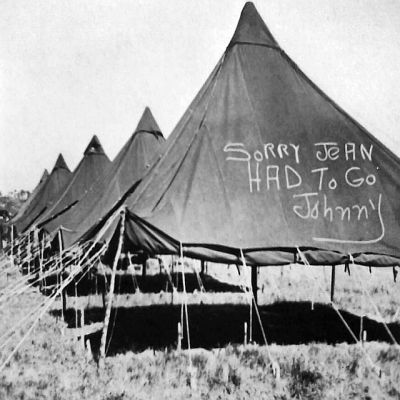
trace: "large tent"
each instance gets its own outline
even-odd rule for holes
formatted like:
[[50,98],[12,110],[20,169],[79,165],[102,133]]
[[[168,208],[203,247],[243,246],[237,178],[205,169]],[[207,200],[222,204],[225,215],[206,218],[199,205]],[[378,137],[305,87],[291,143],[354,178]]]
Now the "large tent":
[[52,171],[48,178],[35,197],[21,218],[13,223],[16,227],[18,232],[20,233],[28,228],[48,209],[54,204],[65,189],[69,182],[72,176],[72,175],[61,153],[59,155]]
[[13,218],[10,222],[11,224],[22,218],[26,211],[29,207],[32,202],[35,201],[36,197],[47,180],[49,176],[47,169],[45,169],[38,183],[28,198],[23,204],[16,215]]
[[[311,264],[342,264],[354,257],[356,263],[379,266],[398,264],[400,255],[400,160],[325,94],[309,79],[279,46],[252,3],[247,3],[242,12],[237,28],[224,54],[168,139],[165,152],[134,191],[121,204],[127,205],[124,246],[132,251],[141,249],[150,254],[181,253],[206,260],[254,265],[276,265],[297,262],[303,253]],[[84,238],[89,238],[97,229],[92,229]]]
[[49,223],[44,228],[51,234],[60,227],[62,228],[63,244],[67,247],[75,241],[117,202],[132,184],[140,180],[161,152],[161,148],[165,141],[160,129],[149,108],[146,107],[140,120],[132,135],[113,161],[105,176],[98,180],[76,206]]
[[96,135],[94,135],[85,150],[83,157],[73,173],[73,175],[69,183],[59,198],[52,207],[47,210],[37,221],[37,225],[45,225],[47,221],[48,223],[56,217],[75,205],[98,180],[103,178],[111,163],[104,151],[100,142]]

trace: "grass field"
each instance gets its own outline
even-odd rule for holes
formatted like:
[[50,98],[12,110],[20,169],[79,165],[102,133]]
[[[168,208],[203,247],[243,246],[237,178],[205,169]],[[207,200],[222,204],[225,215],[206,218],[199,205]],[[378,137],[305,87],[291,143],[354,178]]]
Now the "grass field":
[[[331,345],[307,339],[306,344],[261,346],[255,345],[241,346],[242,332],[229,345],[229,340],[220,348],[210,346],[177,352],[173,346],[158,346],[142,351],[109,347],[112,356],[106,358],[104,368],[99,368],[77,340],[68,334],[67,324],[59,317],[59,301],[50,313],[46,313],[7,366],[0,373],[0,399],[184,399],[189,398],[212,399],[252,399],[256,398],[277,399],[400,399],[400,351],[396,346],[383,342],[366,342],[363,348],[343,342]],[[289,337],[297,337],[308,326],[310,332],[315,332],[318,320],[333,321],[335,315],[329,309],[327,298],[330,277],[329,270],[293,266],[283,268],[266,268],[261,270],[259,278],[260,313],[270,321],[273,316],[290,320]],[[376,324],[382,318],[388,322],[397,322],[400,303],[397,283],[393,283],[392,269],[376,270],[370,275],[367,268],[359,267],[359,275],[378,308],[380,318],[354,278],[355,272],[352,267],[350,277],[338,268],[335,298],[340,308],[345,310],[357,320],[361,313],[367,315]],[[205,331],[217,331],[222,335],[226,321],[235,319],[229,315],[236,314],[238,330],[248,311],[245,296],[239,293],[204,294],[197,292],[190,296],[189,316],[194,342],[196,337],[196,326],[207,322]],[[138,322],[140,316],[147,316],[150,328],[157,318],[167,334],[174,335],[175,322],[168,329],[166,322],[179,306],[180,297],[176,293],[171,307],[171,293],[143,294],[117,296],[120,319],[128,326]],[[35,288],[0,305],[1,326],[0,335],[45,299]],[[102,308],[101,296],[79,298],[80,303],[86,305],[86,318],[90,319],[92,309],[94,321]],[[213,266],[208,269],[213,275],[232,283],[237,283],[237,269]],[[0,351],[2,361],[27,330],[18,328],[14,341]],[[280,379],[276,379],[272,373],[270,354],[280,370]],[[156,301],[160,312],[152,318],[148,311]],[[266,336],[274,336],[274,328],[267,324]],[[145,329],[140,335],[148,341],[151,331]],[[276,321],[275,334],[283,339]],[[8,284],[18,277],[15,273],[9,279]],[[68,305],[72,308],[74,299],[68,298]],[[310,309],[312,297],[315,301],[314,310]],[[368,353],[373,363],[369,362],[363,351]],[[382,371],[380,379],[374,366]],[[8,283],[3,278],[0,287]],[[114,327],[114,335],[118,325],[118,319]],[[335,326],[341,325],[336,317]],[[314,277],[320,283],[317,288]]]

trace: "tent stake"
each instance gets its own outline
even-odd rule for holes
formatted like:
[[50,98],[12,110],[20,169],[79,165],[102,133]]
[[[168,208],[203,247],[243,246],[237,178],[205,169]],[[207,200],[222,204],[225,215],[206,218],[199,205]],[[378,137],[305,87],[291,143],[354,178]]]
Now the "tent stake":
[[177,350],[180,351],[181,351],[181,347],[183,336],[182,328],[181,323],[182,322],[178,322],[177,327],[178,333]]
[[111,279],[110,286],[110,291],[109,295],[104,323],[102,335],[101,339],[100,354],[100,366],[104,366],[104,359],[106,355],[106,343],[108,328],[110,317],[112,305],[117,267],[121,252],[124,232],[125,222],[125,210],[121,211],[120,232],[118,245],[116,254],[114,260]]
[[335,280],[335,270],[336,266],[334,265],[332,265],[331,276],[331,302],[334,302],[334,298]]
[[93,355],[91,345],[91,343],[89,339],[86,340],[87,357],[88,360],[92,360],[93,359]]

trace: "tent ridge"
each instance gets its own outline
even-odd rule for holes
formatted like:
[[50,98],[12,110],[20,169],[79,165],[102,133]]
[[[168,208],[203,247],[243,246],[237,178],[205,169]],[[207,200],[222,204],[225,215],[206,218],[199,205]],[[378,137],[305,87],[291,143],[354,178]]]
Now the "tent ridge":
[[229,44],[226,49],[227,51],[234,47],[236,45],[246,45],[255,46],[264,47],[272,49],[277,50],[280,52],[283,52],[279,45],[275,45],[263,43],[258,43],[246,41],[237,41],[229,43]]

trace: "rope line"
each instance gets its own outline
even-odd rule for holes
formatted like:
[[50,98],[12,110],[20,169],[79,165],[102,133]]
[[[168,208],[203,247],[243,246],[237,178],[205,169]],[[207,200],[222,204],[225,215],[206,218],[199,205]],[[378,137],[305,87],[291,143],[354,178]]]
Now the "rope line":
[[[254,303],[254,308],[262,334],[264,342],[266,346],[266,351],[271,363],[272,364],[276,363],[276,361],[272,356],[270,352],[269,345],[262,322],[257,303],[255,299],[254,293],[251,285],[250,284],[247,288],[249,293],[251,297],[251,303]],[[240,250],[243,266],[245,268],[247,268],[247,266],[243,251],[241,248]],[[251,317],[250,324],[252,324],[252,319]],[[251,313],[252,315],[252,311],[251,309]]]
[[[344,318],[337,306],[334,302],[330,300],[329,293],[323,290],[319,284],[318,285],[319,289],[327,296],[329,302],[334,310],[335,311],[355,342],[362,352],[370,364],[373,369],[377,374],[380,378],[382,376],[382,372],[380,368],[374,362],[368,353],[362,345],[362,344],[358,339]],[[297,247],[297,251],[304,265],[310,266],[309,262],[305,256],[301,251],[299,247]],[[317,279],[316,277],[313,279]]]
[[[396,340],[393,334],[386,323],[376,304],[373,300],[370,294],[366,289],[363,283],[361,278],[359,277],[358,272],[354,272],[357,276],[358,283],[361,285],[362,291],[367,297],[375,310],[375,311],[380,318],[384,326],[384,327],[393,343],[394,344],[399,348],[399,344]],[[357,265],[355,264],[353,256],[350,254],[349,256],[353,266]],[[356,270],[356,268],[353,269]]]

